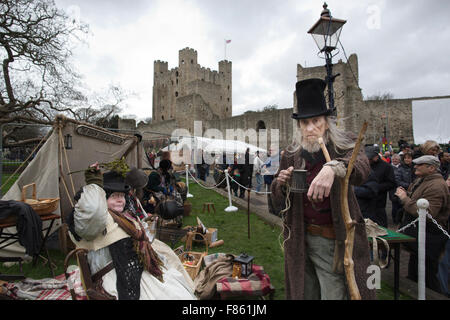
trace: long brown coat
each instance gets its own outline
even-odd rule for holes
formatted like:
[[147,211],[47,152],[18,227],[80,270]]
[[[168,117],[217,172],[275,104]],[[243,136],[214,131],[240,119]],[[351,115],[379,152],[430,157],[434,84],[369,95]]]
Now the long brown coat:
[[[302,196],[290,193],[291,207],[286,213],[285,222],[290,230],[290,239],[285,242],[285,272],[286,298],[297,300],[304,298],[305,249],[305,225],[303,215]],[[356,280],[362,299],[375,299],[376,295],[375,290],[367,289],[367,278],[373,274],[367,274],[367,268],[370,264],[369,255],[369,246],[363,218],[351,185],[361,185],[367,178],[370,171],[369,161],[361,149],[355,162],[353,171],[350,177],[348,195],[349,208],[352,219],[357,221],[355,232],[353,255],[355,275]],[[335,250],[335,259],[340,262],[341,272],[343,272],[344,242],[346,237],[346,231],[342,218],[340,202],[340,183],[336,177],[330,193],[333,223],[336,234],[336,242],[338,250]],[[275,176],[276,178],[280,170],[284,170],[292,166],[296,169],[302,168],[303,159],[300,157],[300,149],[295,152],[285,151],[280,161],[279,171]],[[278,180],[274,179],[271,188],[272,205],[275,212],[280,212],[285,206],[285,195]],[[331,158],[336,160],[343,161],[347,165],[352,153],[352,149],[340,157],[334,152],[334,148],[328,147]],[[288,231],[285,227],[284,234],[285,240],[288,235]]]

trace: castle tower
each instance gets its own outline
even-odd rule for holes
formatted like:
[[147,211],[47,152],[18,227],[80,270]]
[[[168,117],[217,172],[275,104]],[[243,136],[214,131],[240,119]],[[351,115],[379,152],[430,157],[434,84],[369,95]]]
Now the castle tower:
[[225,119],[232,116],[232,62],[224,60],[218,63],[219,69],[217,71],[202,67],[198,63],[198,56],[197,51],[191,48],[179,49],[179,58],[178,67],[169,70],[167,62],[157,61],[154,62],[153,108],[153,122],[161,122],[170,120],[174,120],[178,124],[190,128],[195,120]]
[[221,91],[224,103],[222,107],[223,117],[232,117],[232,61],[223,60],[219,62],[219,74],[221,78]]

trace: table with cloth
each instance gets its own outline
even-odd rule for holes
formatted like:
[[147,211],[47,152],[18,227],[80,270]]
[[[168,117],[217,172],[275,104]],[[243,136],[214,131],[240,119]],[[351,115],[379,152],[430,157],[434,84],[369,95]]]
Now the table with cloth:
[[252,265],[252,273],[246,278],[241,278],[237,279],[232,277],[227,277],[223,278],[216,283],[216,290],[221,299],[226,299],[232,297],[244,297],[242,296],[251,297],[263,297],[268,295],[272,301],[275,291],[275,289],[271,283],[269,275],[265,273],[263,267],[258,265]]

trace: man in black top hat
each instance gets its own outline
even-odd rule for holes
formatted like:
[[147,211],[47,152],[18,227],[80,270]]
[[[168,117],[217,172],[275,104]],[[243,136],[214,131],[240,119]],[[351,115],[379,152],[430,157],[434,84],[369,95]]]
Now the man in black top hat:
[[[285,276],[287,299],[329,299],[340,300],[349,298],[343,265],[343,257],[346,234],[340,203],[341,186],[338,178],[343,178],[356,141],[356,136],[337,128],[336,119],[332,116],[333,110],[327,108],[324,95],[326,84],[322,79],[307,79],[296,83],[297,108],[291,117],[295,119],[294,140],[284,151],[280,161],[280,167],[271,186],[271,198],[274,212],[281,212],[284,224]],[[364,221],[353,192],[353,187],[348,189],[348,201],[351,218],[356,222],[353,255],[356,282],[362,299],[375,299],[375,290],[367,287],[369,259],[369,248]],[[350,185],[360,185],[367,179],[370,169],[368,160],[363,151],[357,157],[350,179]],[[306,193],[288,192],[294,168],[307,170],[306,182],[310,185]],[[317,139],[323,138],[332,160],[327,163]],[[285,200],[289,193],[290,202]]]

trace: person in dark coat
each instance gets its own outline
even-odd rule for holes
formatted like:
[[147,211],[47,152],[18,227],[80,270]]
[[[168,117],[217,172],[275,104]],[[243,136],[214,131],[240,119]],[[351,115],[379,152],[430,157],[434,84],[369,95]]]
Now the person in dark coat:
[[228,171],[230,175],[233,180],[230,181],[230,185],[231,189],[236,197],[238,196],[239,185],[235,182],[241,183],[241,175],[242,165],[239,164],[240,159],[239,161],[238,154],[234,152],[233,163],[229,164],[228,167]]
[[[412,159],[413,161],[413,156],[411,152],[405,152],[401,157],[401,163],[395,172],[396,187],[400,186],[407,190],[409,186],[415,178],[415,174],[414,173]],[[400,209],[398,210],[396,215],[393,218],[393,222],[398,225],[402,221],[403,213],[402,206],[397,196],[394,195],[392,201],[393,206],[398,205]]]
[[395,172],[395,178],[397,185],[403,187],[404,189],[408,189],[409,185],[412,183],[415,178],[415,177],[412,160],[413,160],[413,157],[411,152],[405,152],[401,157],[401,161],[400,165],[396,171]]
[[370,163],[371,168],[375,176],[378,181],[378,194],[376,198],[375,216],[372,220],[379,225],[384,227],[388,227],[386,208],[387,195],[390,190],[395,188],[396,184],[394,170],[392,166],[384,161],[382,161],[379,155],[379,151],[378,147],[374,146],[365,146],[365,152]]
[[[321,299],[344,300],[350,298],[343,264],[346,233],[345,224],[342,218],[340,197],[341,187],[340,178],[345,177],[348,164],[354,149],[356,138],[353,134],[337,128],[335,117],[330,116],[333,110],[327,108],[324,95],[326,84],[322,79],[307,79],[296,83],[296,91],[298,109],[292,115],[297,125],[294,129],[294,141],[282,153],[279,168],[271,185],[271,199],[274,212],[280,212],[282,216],[284,240],[283,244],[285,264],[285,284],[286,298],[294,300],[305,299]],[[355,221],[353,256],[355,281],[362,299],[375,299],[375,290],[367,286],[369,275],[367,271],[370,264],[369,246],[364,221],[352,188],[348,187],[348,203],[351,219]],[[360,185],[366,180],[370,172],[369,161],[361,149],[356,158],[348,185]],[[310,185],[307,193],[286,192],[291,182],[294,168],[308,170],[307,181]],[[319,137],[323,138],[332,160],[327,162],[317,141]]]
[[253,160],[250,160],[250,150],[251,149],[247,148],[245,153],[244,160],[245,161],[243,164],[239,164],[238,166],[240,173],[240,180],[239,182],[241,185],[239,189],[240,191],[239,197],[244,199],[246,189],[244,188],[251,188],[252,182],[253,164]]
[[379,183],[375,174],[372,170],[366,182],[362,185],[354,187],[354,191],[357,199],[360,210],[364,218],[368,218],[372,220],[372,221],[376,221],[376,204],[379,188]]

